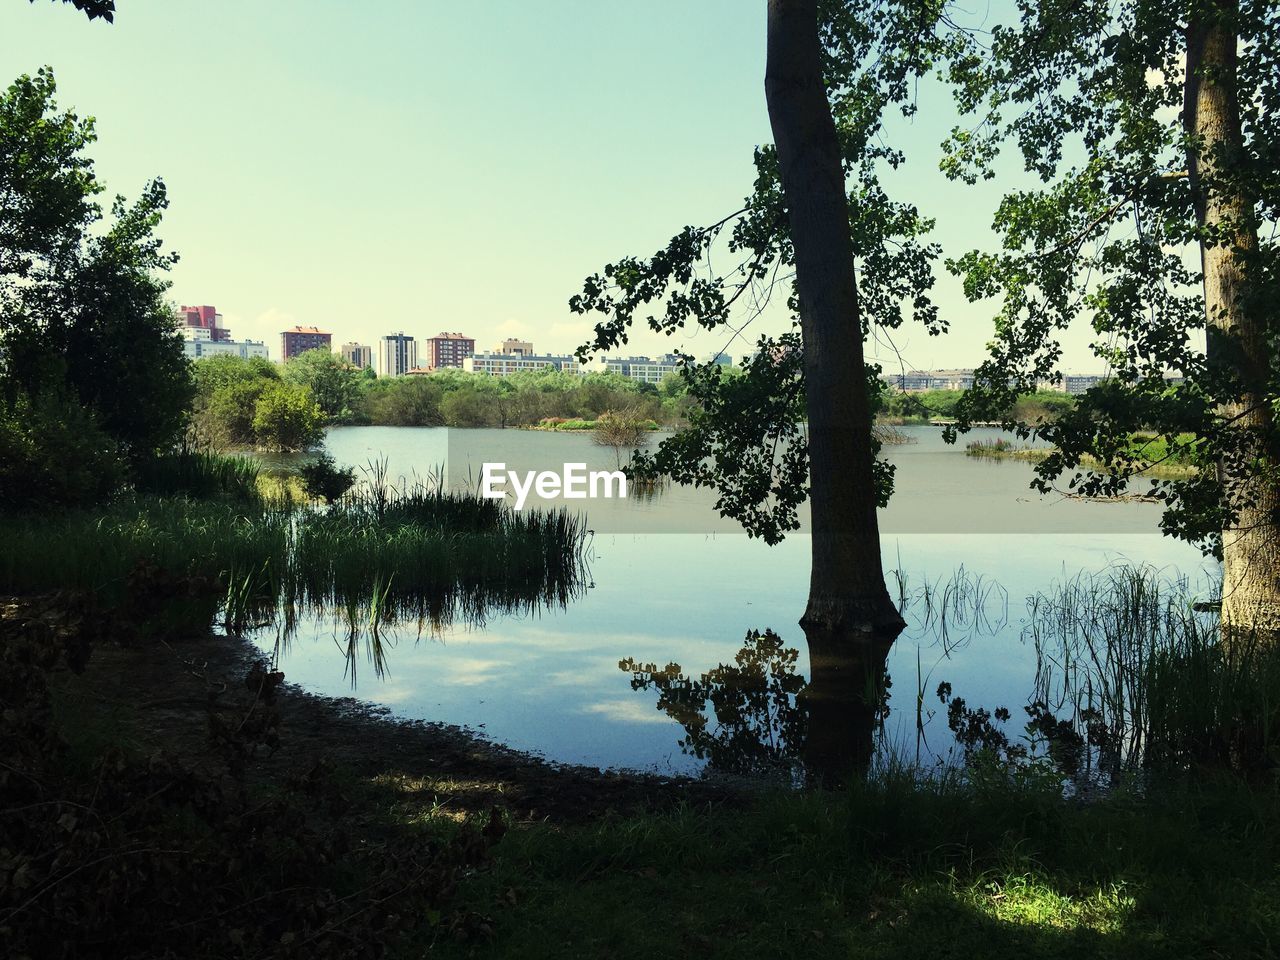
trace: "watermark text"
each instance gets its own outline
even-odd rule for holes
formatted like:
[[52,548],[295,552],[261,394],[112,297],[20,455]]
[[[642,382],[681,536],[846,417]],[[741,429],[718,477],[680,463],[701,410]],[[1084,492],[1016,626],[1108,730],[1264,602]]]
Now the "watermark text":
[[531,493],[544,500],[559,498],[568,499],[625,498],[627,494],[627,477],[621,470],[609,471],[588,471],[584,462],[563,463],[561,472],[548,470],[519,472],[507,469],[504,462],[485,462],[482,467],[480,489],[480,496],[490,499],[505,499],[509,493],[514,494],[514,508],[521,511]]

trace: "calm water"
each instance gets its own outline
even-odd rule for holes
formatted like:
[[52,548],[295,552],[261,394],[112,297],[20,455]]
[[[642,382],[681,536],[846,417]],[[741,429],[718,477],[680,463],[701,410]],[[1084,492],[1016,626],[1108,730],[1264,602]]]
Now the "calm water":
[[[407,717],[467,726],[498,741],[560,762],[689,773],[703,765],[677,745],[685,730],[656,707],[656,692],[632,689],[631,674],[618,666],[625,657],[660,667],[676,662],[693,677],[733,659],[749,630],[771,628],[799,652],[798,671],[807,670],[804,637],[796,623],[805,606],[810,546],[802,533],[773,548],[736,532],[736,525],[716,518],[711,492],[674,487],[652,499],[573,501],[592,527],[591,589],[565,609],[491,618],[482,626],[459,625],[421,636],[415,624],[392,634],[386,675],[360,668],[355,694]],[[888,661],[892,684],[886,735],[908,754],[917,750],[916,698],[923,688],[926,706],[941,707],[931,693],[943,679],[972,705],[1018,707],[1026,703],[1036,671],[1034,651],[1021,640],[1029,596],[1081,571],[1099,571],[1116,562],[1150,563],[1200,582],[1206,564],[1196,549],[1158,535],[1158,504],[1092,503],[1031,493],[1026,463],[977,461],[942,443],[937,428],[908,427],[915,443],[885,448],[897,468],[894,502],[881,513],[883,558],[896,596],[900,577],[917,600],[908,610],[909,625]],[[483,461],[505,461],[511,469],[545,469],[578,460],[596,468],[614,467],[614,451],[594,446],[588,436],[521,431],[367,427],[331,429],[326,446],[338,462],[360,465],[385,456],[393,476],[425,475],[445,465],[456,482],[474,483]],[[280,658],[287,677],[318,693],[350,695],[344,630],[329,621],[304,623]],[[972,600],[939,625],[938,606],[917,599],[925,584],[946,585],[962,568],[971,593],[983,598],[975,625]],[[942,708],[925,725],[925,750],[944,755],[952,744]],[[257,637],[264,650],[275,645],[274,633]]]

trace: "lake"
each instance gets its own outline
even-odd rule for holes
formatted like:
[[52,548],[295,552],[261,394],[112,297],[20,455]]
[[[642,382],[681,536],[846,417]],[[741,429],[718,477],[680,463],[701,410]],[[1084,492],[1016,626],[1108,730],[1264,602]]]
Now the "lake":
[[[571,501],[590,527],[590,588],[563,607],[422,631],[415,622],[383,635],[388,667],[382,676],[358,663],[354,696],[387,707],[397,716],[465,726],[498,742],[560,762],[665,773],[696,773],[708,762],[681,750],[686,729],[658,707],[656,691],[634,688],[623,659],[660,668],[675,663],[690,677],[735,660],[749,631],[771,629],[798,651],[797,672],[807,671],[804,637],[797,622],[805,607],[810,547],[803,531],[772,547],[744,536],[734,524],[715,515],[713,491],[671,487],[649,498]],[[1088,502],[1029,490],[1032,468],[1023,462],[979,460],[943,443],[937,427],[902,427],[914,442],[886,447],[883,455],[896,466],[895,495],[881,516],[883,558],[892,594],[916,597],[905,612],[909,625],[892,650],[886,740],[906,755],[946,757],[954,747],[943,707],[933,692],[943,680],[970,704],[1012,709],[1014,734],[1036,675],[1036,652],[1023,638],[1028,598],[1082,571],[1096,572],[1118,563],[1150,564],[1205,589],[1216,567],[1192,547],[1159,535],[1157,503]],[[520,470],[559,469],[564,462],[585,462],[592,469],[614,469],[616,454],[585,435],[516,430],[453,430],[438,428],[340,427],[328,432],[327,449],[339,463],[361,466],[385,458],[392,477],[426,476],[444,467],[453,483],[474,487],[486,460]],[[336,620],[312,619],[301,623],[278,659],[288,679],[322,695],[352,695],[344,629]],[[271,651],[278,638],[268,630],[254,640]],[[979,431],[969,439],[998,436],[1000,431]]]

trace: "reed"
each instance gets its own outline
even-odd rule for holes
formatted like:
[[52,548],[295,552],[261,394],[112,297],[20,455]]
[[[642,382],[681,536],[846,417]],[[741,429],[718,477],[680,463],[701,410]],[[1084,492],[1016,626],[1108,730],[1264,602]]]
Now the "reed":
[[398,490],[385,483],[385,474],[324,511],[287,500],[277,503],[142,497],[94,512],[0,517],[0,593],[29,594],[68,589],[94,594],[105,607],[136,612],[130,601],[131,579],[140,566],[164,571],[167,576],[200,578],[220,595],[220,619],[230,633],[274,626],[280,646],[290,641],[303,617],[334,616],[353,652],[363,644],[378,670],[386,666],[382,645],[393,630],[409,623],[420,633],[456,621],[481,623],[493,613],[530,613],[549,606],[563,606],[586,588],[586,534],[580,518],[565,512],[512,511],[502,503],[444,490],[442,475]]
[[176,451],[143,461],[135,470],[135,488],[140,494],[167,497],[211,498],[225,496],[244,501],[257,499],[260,465],[256,460],[240,456],[225,455],[184,446]]
[[1063,719],[1072,720],[1091,748],[1087,755],[1113,773],[1125,767],[1190,769],[1209,766],[1252,772],[1274,764],[1280,729],[1280,650],[1262,638],[1240,635],[1224,642],[1213,605],[1196,604],[1186,578],[1169,578],[1153,567],[1121,564],[1097,574],[1081,573],[1030,599],[1026,637],[1035,645],[1038,665],[1035,696]]

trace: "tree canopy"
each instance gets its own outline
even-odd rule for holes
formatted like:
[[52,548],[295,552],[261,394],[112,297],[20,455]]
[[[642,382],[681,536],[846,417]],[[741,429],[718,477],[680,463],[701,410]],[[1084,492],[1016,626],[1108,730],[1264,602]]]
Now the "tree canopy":
[[[19,408],[63,411],[64,428],[103,434],[100,441],[86,435],[87,451],[108,451],[132,464],[172,447],[182,436],[193,391],[191,376],[165,295],[164,273],[176,260],[155,235],[168,201],[162,181],[153,180],[134,203],[116,196],[107,217],[97,199],[104,190],[86,150],[96,140],[93,121],[56,108],[54,75],[47,69],[17,79],[0,98],[0,416],[14,417]],[[59,487],[39,484],[35,457],[29,495]],[[99,475],[119,473],[100,463]]]

